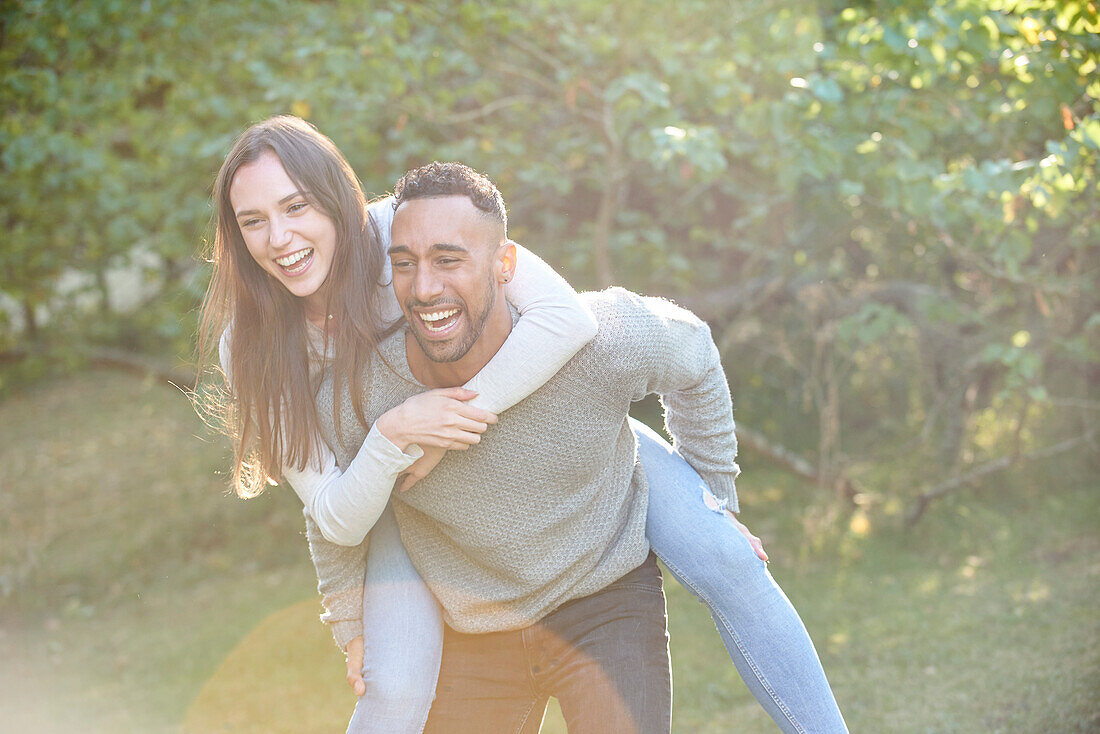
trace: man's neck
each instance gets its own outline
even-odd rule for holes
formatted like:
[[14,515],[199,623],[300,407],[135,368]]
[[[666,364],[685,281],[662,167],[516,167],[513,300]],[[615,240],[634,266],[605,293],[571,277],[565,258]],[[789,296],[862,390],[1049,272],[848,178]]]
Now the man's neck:
[[411,373],[418,382],[430,388],[438,388],[462,386],[475,376],[492,358],[504,343],[511,332],[513,322],[510,310],[503,298],[499,298],[485,325],[481,335],[470,349],[461,359],[451,362],[435,362],[427,357],[416,340],[408,334],[406,338],[406,355]]

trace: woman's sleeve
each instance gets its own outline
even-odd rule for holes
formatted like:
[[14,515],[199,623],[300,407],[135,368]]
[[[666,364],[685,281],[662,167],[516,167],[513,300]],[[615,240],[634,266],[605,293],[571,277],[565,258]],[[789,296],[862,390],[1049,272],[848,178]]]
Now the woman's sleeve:
[[403,452],[372,426],[358,453],[343,472],[337,467],[334,454],[322,441],[316,441],[311,456],[304,469],[284,466],[282,472],[303,503],[306,513],[315,521],[322,536],[336,545],[358,546],[384,510],[397,477],[424,453],[415,443]]
[[[422,455],[421,449],[414,444],[404,453],[373,426],[358,453],[343,472],[337,466],[332,450],[320,440],[315,441],[304,469],[283,465],[282,475],[301,499],[307,515],[316,523],[318,531],[325,540],[338,545],[358,546],[384,510],[397,476]],[[228,330],[219,344],[219,355],[224,373],[229,376]]]
[[475,406],[496,413],[506,410],[525,398],[544,384],[585,345],[595,336],[597,329],[596,319],[567,282],[537,255],[517,244],[517,265],[514,278],[505,287],[505,296],[521,315],[506,341],[486,366],[464,386],[480,394],[472,402]]

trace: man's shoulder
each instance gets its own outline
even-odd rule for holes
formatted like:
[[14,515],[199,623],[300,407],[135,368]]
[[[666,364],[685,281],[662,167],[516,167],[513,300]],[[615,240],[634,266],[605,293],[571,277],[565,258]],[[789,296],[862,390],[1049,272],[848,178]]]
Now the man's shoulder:
[[678,322],[698,326],[703,324],[702,320],[690,311],[665,298],[642,295],[620,287],[612,287],[602,291],[581,293],[580,298],[591,310],[599,323],[599,329],[596,340],[604,339],[611,340],[635,337],[636,333],[659,328],[671,322]]
[[393,325],[389,331],[378,343],[375,356],[381,359],[371,359],[372,369],[392,374],[400,365],[407,365],[406,342],[408,335],[408,324],[402,320],[401,322]]

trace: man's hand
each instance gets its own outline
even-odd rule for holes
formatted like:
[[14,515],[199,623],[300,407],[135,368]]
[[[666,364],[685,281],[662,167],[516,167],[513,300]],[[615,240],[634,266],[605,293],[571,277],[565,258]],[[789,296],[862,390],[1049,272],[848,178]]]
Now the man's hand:
[[362,675],[364,652],[364,639],[361,635],[352,639],[348,644],[345,650],[347,671],[346,680],[353,690],[356,696],[363,696],[367,690]]
[[418,481],[427,476],[443,457],[446,453],[446,449],[430,446],[422,446],[423,456],[414,462],[401,476],[398,488],[400,492],[406,491]]
[[768,556],[763,548],[762,541],[756,536],[751,533],[748,528],[737,519],[736,515],[726,509],[726,514],[737,528],[747,539],[758,557],[763,561],[768,562]]

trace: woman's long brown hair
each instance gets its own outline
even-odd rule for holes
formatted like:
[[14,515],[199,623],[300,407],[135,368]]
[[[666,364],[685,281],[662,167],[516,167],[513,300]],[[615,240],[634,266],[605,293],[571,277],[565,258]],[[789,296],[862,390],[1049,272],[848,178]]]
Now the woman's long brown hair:
[[361,400],[361,377],[382,335],[380,283],[383,257],[374,224],[366,212],[366,201],[355,173],[331,140],[297,117],[277,116],[251,126],[237,140],[220,169],[212,193],[217,226],[209,259],[214,270],[203,304],[198,340],[199,364],[217,363],[218,342],[227,329],[231,394],[217,406],[211,392],[199,398],[205,410],[216,415],[218,427],[231,437],[234,449],[233,488],[242,498],[256,496],[288,466],[305,467],[313,442],[321,440],[315,399],[316,385],[310,382],[309,347],[304,300],[296,297],[256,263],[247,250],[230,201],[230,187],[238,169],[273,151],[298,189],[333,221],[336,231],[335,252],[326,283],[328,287],[326,313],[330,315],[324,346],[334,345],[333,356],[324,369],[331,369],[337,390],[348,389],[357,418],[366,426]]

